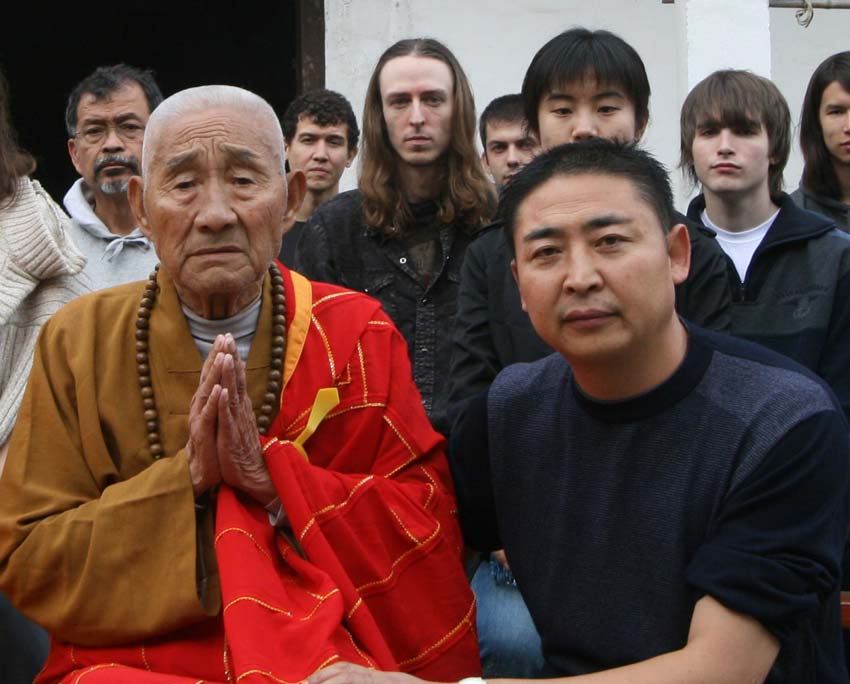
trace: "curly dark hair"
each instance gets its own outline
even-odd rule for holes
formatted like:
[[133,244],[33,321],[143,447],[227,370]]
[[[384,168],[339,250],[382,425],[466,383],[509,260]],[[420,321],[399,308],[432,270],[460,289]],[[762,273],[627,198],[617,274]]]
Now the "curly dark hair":
[[289,146],[295,136],[299,119],[302,115],[314,120],[317,125],[322,126],[338,125],[345,124],[347,128],[347,144],[349,152],[354,151],[357,147],[359,140],[360,132],[354,112],[348,100],[337,92],[325,89],[318,89],[302,94],[292,101],[285,111],[282,121],[282,128],[285,141]]

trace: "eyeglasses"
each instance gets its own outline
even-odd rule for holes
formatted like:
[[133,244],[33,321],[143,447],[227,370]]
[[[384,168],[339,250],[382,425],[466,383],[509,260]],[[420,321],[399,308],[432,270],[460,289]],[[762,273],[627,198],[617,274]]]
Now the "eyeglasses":
[[110,130],[114,130],[120,139],[126,142],[138,141],[143,137],[145,126],[134,122],[122,122],[117,124],[93,124],[84,126],[82,129],[77,131],[75,137],[82,138],[87,144],[96,144],[102,141],[107,137]]

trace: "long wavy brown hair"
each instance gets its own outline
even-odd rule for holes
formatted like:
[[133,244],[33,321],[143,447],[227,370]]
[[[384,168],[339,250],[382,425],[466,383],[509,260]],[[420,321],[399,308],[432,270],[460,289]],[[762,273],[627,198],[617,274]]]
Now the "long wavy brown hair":
[[29,175],[34,171],[36,166],[34,158],[18,146],[16,134],[12,126],[9,104],[7,81],[0,70],[0,207],[10,203],[14,200],[17,188],[17,181],[19,177]]
[[485,173],[475,145],[476,119],[474,100],[467,77],[451,51],[439,41],[427,38],[401,40],[390,47],[380,57],[369,82],[364,107],[359,186],[363,199],[363,215],[367,225],[388,234],[397,234],[410,224],[412,217],[407,203],[401,193],[398,175],[398,156],[390,143],[383,114],[379,78],[384,65],[394,58],[411,55],[437,59],[448,65],[454,80],[451,136],[449,148],[445,156],[445,183],[438,199],[438,219],[445,224],[458,220],[472,233],[490,220],[495,210],[495,192]]

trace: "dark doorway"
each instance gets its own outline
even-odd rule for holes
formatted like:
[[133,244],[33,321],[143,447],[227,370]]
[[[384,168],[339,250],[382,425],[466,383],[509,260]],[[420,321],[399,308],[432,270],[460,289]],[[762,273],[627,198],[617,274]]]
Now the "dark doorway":
[[301,89],[324,85],[323,0],[242,0],[238,3],[221,0],[154,2],[147,0],[126,0],[118,4],[80,4],[60,5],[44,2],[16,3],[13,19],[5,7],[0,42],[0,64],[9,82],[13,120],[22,146],[36,156],[39,165],[35,175],[59,203],[77,176],[68,158],[63,120],[66,98],[75,84],[99,65],[122,62],[152,69],[165,96],[190,86],[215,83],[241,86],[264,96],[280,115]]

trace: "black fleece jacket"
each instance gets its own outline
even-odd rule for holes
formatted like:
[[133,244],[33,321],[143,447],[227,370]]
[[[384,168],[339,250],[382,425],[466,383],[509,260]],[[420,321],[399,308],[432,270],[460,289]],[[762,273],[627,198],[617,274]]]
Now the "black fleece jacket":
[[[727,271],[732,297],[732,334],[761,344],[795,360],[823,378],[837,395],[846,415],[850,416],[850,285],[850,235],[837,229],[833,221],[819,214],[798,207],[789,195],[783,193],[779,205],[781,210],[754,254],[742,283],[731,259],[727,258]],[[701,194],[690,203],[688,217],[698,222],[706,204]]]

